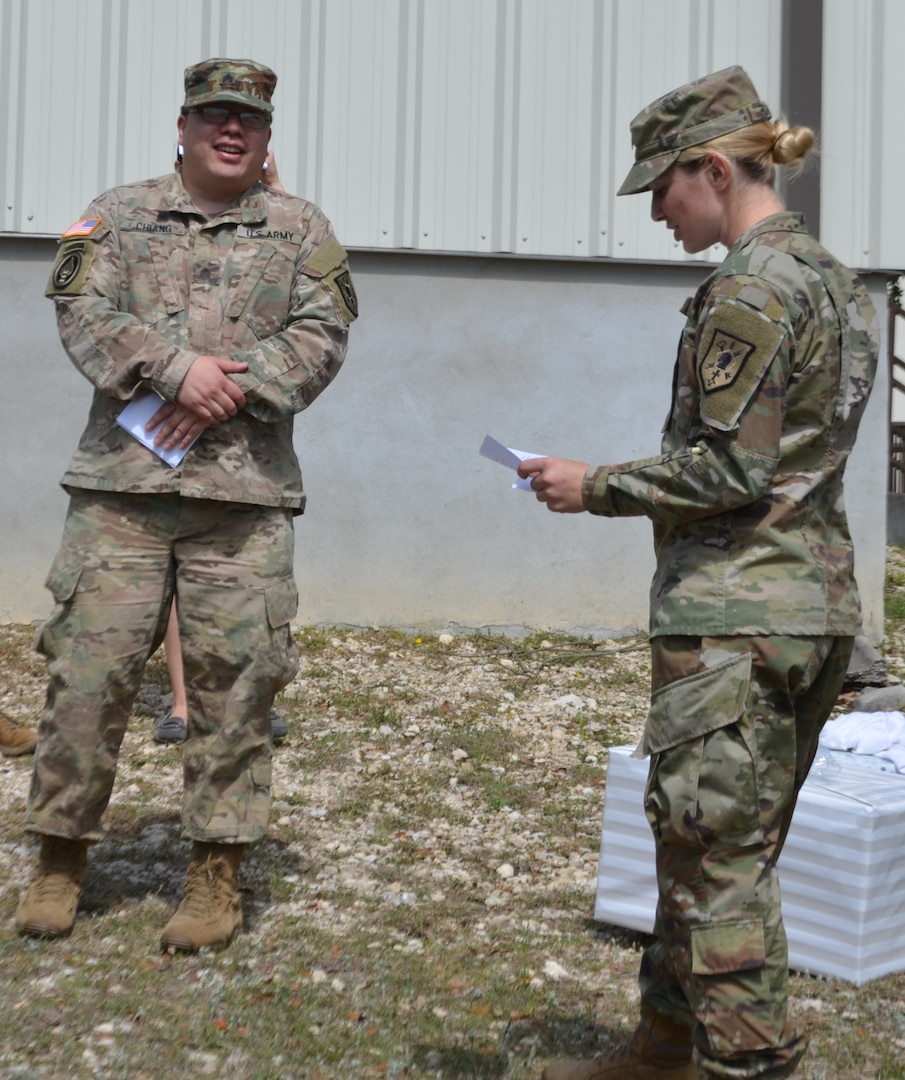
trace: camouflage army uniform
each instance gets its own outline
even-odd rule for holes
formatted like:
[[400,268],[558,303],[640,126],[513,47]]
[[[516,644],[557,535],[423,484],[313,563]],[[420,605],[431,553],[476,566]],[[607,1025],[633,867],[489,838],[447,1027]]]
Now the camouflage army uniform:
[[[270,704],[298,667],[289,627],[297,608],[291,518],[305,507],[301,476],[292,441],[293,419],[332,381],[345,356],[348,327],[358,311],[345,254],[323,214],[309,202],[254,183],[229,210],[207,219],[196,211],[177,174],[109,190],[90,206],[83,221],[65,235],[47,289],[56,302],[60,337],[72,361],[96,388],[88,423],[62,482],[72,496],[62,544],[47,580],[56,605],[37,643],[49,663],[50,684],[29,803],[27,826],[38,832],[88,840],[100,838],[100,820],[113,784],[117,755],[145,662],[162,638],[173,593],[177,591],[191,722],[185,753],[184,831],[195,840],[254,842],[265,831],[270,801]],[[205,430],[179,466],[172,469],[118,426],[117,417],[129,400],[150,390],[173,402],[194,358],[205,353],[248,363],[248,371],[232,376],[248,402],[235,417]]]
[[659,457],[588,470],[582,490],[587,510],[607,516],[648,515],[654,522],[657,567],[651,591],[652,701],[640,752],[652,755],[644,805],[656,840],[659,893],[656,943],[646,951],[641,970],[642,999],[656,1011],[692,1028],[705,1076],[780,1078],[792,1074],[806,1046],[786,1023],[787,957],[775,864],[820,732],[841,687],[860,616],[851,543],[842,501],[842,475],[875,374],[878,350],[876,317],[863,284],[812,239],[796,213],[767,217],[739,239],[684,309],[687,319],[676,364],[672,407]]

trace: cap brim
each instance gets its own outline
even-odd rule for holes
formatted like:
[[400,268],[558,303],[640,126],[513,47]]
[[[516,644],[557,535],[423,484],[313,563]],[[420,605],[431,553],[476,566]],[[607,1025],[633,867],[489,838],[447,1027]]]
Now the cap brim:
[[681,150],[673,150],[641,161],[637,161],[632,167],[622,185],[617,192],[617,196],[641,193],[648,190],[652,182],[667,171],[679,158]]
[[190,108],[224,102],[242,105],[248,108],[265,113],[269,115],[273,113],[273,105],[259,98],[237,92],[219,91],[192,97]]

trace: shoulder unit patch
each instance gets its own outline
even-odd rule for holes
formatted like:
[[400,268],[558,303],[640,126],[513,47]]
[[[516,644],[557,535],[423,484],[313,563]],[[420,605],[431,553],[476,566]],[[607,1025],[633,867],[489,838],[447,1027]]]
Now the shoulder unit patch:
[[46,297],[80,295],[100,243],[110,230],[101,217],[89,217],[76,222],[62,235],[61,241],[45,292]]
[[698,361],[698,379],[701,393],[700,410],[703,421],[717,430],[729,431],[737,427],[742,414],[757,391],[784,338],[782,327],[751,307],[729,299],[716,303],[703,331],[700,347],[704,350]]
[[740,373],[747,359],[755,349],[755,345],[721,330],[716,330],[700,367],[702,388],[706,394],[714,393],[731,386]]

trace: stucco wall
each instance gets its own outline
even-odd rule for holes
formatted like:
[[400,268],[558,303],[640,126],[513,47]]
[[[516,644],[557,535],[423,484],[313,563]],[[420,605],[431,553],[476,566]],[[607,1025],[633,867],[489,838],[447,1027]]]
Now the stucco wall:
[[[329,391],[297,420],[296,439],[309,497],[308,512],[296,522],[301,622],[390,626],[435,630],[447,627],[550,628],[607,636],[647,625],[647,587],[653,564],[648,522],[548,514],[529,494],[510,490],[511,473],[477,455],[485,433],[521,449],[601,462],[655,454],[668,403],[681,304],[704,274],[702,268],[368,253],[356,252],[351,260],[361,307],[345,368]],[[28,621],[44,617],[50,605],[42,584],[59,539],[67,499],[57,483],[84,423],[91,390],[58,346],[51,304],[41,295],[55,247],[50,241],[0,239],[0,366],[6,391],[0,403],[3,480],[0,490],[0,620]],[[870,637],[880,640],[885,539],[886,382],[885,366],[848,473],[847,496]],[[871,280],[878,306],[885,303],[882,279]]]

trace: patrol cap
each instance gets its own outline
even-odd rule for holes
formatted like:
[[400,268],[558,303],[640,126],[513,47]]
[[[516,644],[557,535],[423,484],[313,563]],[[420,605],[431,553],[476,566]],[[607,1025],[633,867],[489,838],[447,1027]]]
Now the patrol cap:
[[681,151],[772,117],[768,106],[760,99],[749,77],[740,66],[732,66],[689,83],[657,99],[638,114],[631,123],[632,143],[635,149],[635,163],[616,194],[621,195],[640,193],[648,189],[653,180],[665,173],[677,160]]
[[278,79],[271,69],[254,61],[243,59],[212,58],[186,68],[184,74],[185,96],[184,107],[189,108],[220,102],[230,102],[246,106],[269,114],[273,112],[271,98]]

